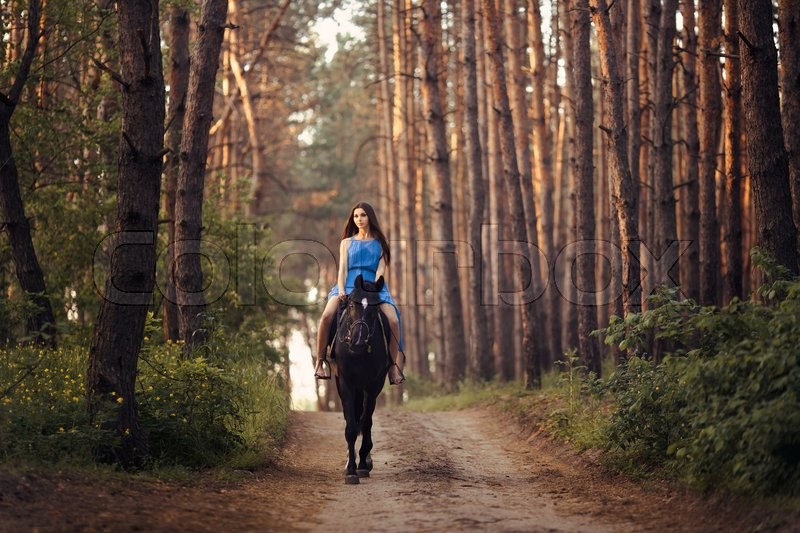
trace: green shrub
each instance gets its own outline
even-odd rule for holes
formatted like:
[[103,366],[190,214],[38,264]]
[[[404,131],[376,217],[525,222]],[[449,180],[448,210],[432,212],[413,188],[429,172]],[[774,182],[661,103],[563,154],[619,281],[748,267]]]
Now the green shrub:
[[[288,403],[284,385],[278,377],[274,361],[261,359],[251,343],[226,338],[220,333],[219,339],[212,337],[200,356],[183,359],[179,344],[156,342],[147,334],[140,356],[136,395],[140,422],[148,436],[151,466],[177,465],[193,467],[218,465],[248,454],[245,467],[269,459],[269,454],[283,438],[287,421]],[[91,424],[87,414],[85,395],[85,373],[88,351],[84,346],[70,345],[56,350],[25,348],[0,350],[0,459],[88,463],[95,460],[94,450],[115,443],[114,434]],[[152,333],[159,326],[151,320],[146,333]]]
[[[740,492],[800,494],[800,324],[800,281],[777,280],[759,291],[767,299],[766,303],[735,301],[723,308],[702,307],[690,301],[677,301],[668,294],[659,307],[613,322],[605,332],[607,342],[632,349],[643,356],[630,358],[612,379],[609,387],[617,404],[608,430],[609,446],[631,460],[670,467],[676,474],[701,487],[723,486]],[[646,339],[654,335],[671,347],[658,366],[648,360]]]

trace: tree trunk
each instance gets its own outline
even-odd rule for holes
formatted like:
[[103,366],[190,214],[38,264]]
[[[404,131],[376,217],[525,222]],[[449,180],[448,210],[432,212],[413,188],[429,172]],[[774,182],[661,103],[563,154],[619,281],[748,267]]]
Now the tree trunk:
[[700,150],[700,303],[707,305],[718,303],[717,281],[720,270],[720,256],[719,233],[716,208],[716,187],[717,151],[720,137],[721,95],[718,54],[721,35],[721,9],[720,0],[699,0],[699,25],[698,40],[700,60],[699,80],[700,98],[700,128],[699,132]]
[[155,250],[164,140],[165,100],[157,1],[119,0],[117,4],[122,90],[122,134],[119,142],[117,211],[115,223],[116,234],[112,249],[110,266],[89,352],[87,383],[88,406],[92,418],[113,412],[117,419],[98,421],[103,425],[116,430],[121,440],[120,449],[114,450],[115,458],[122,463],[130,463],[146,451],[146,438],[139,425],[134,393],[138,359],[147,312],[152,301],[156,255]]
[[[499,138],[503,164],[503,173],[505,186],[506,207],[511,219],[511,238],[522,246],[522,250],[532,262],[538,260],[530,245],[531,236],[527,236],[525,214],[520,186],[520,173],[518,168],[514,130],[506,82],[506,76],[502,51],[503,43],[500,33],[497,11],[492,0],[483,0],[483,6],[490,47],[488,51],[493,74],[493,89],[495,100],[495,108],[499,123]],[[536,343],[535,334],[539,319],[536,306],[527,301],[516,302],[521,310],[522,328],[522,349],[525,366],[525,388],[538,388],[541,384],[541,364],[544,345]],[[525,279],[525,269],[518,263],[516,270],[516,289],[521,290],[530,285],[532,279]]]
[[439,57],[437,52],[441,38],[441,11],[439,2],[435,0],[423,0],[422,43],[424,56],[422,93],[425,107],[429,152],[428,156],[433,166],[433,180],[431,209],[433,217],[431,228],[438,255],[433,262],[435,270],[433,290],[437,293],[441,291],[443,304],[447,306],[443,319],[447,363],[445,382],[450,387],[454,387],[464,376],[465,345],[463,333],[464,325],[453,237],[452,199],[447,138],[439,84]]
[[677,248],[674,244],[677,240],[677,230],[674,189],[672,171],[672,99],[673,45],[676,30],[675,17],[678,4],[677,0],[665,0],[660,15],[658,34],[658,46],[656,56],[656,75],[653,98],[653,132],[654,168],[655,224],[654,239],[652,251],[658,260],[654,276],[656,283],[679,284],[679,270],[670,268],[678,262]]
[[725,147],[724,151],[726,184],[725,192],[726,204],[724,227],[725,231],[725,260],[726,270],[723,279],[723,294],[726,305],[734,297],[743,298],[743,268],[742,241],[741,168],[741,89],[737,17],[737,1],[733,0],[724,2],[726,31],[725,90],[725,111],[724,115],[725,135]]
[[[591,80],[590,51],[590,20],[588,0],[570,0],[570,32],[573,38],[574,113],[575,133],[575,160],[576,240],[593,242],[595,226],[593,190],[593,161],[592,157],[593,145],[593,104]],[[580,355],[589,371],[600,374],[600,357],[596,339],[590,335],[597,327],[594,272],[595,268],[593,255],[579,253],[576,259],[576,283],[582,293],[578,310],[578,334]]]
[[683,52],[681,56],[683,77],[683,118],[686,135],[686,169],[681,180],[686,182],[683,197],[685,204],[683,210],[686,214],[685,222],[687,226],[684,235],[690,242],[689,248],[684,256],[681,274],[681,285],[686,296],[695,300],[699,299],[700,286],[698,266],[699,260],[700,212],[699,203],[699,153],[700,149],[697,118],[697,87],[696,72],[697,38],[695,31],[695,0],[684,0],[680,7],[683,20]]
[[[564,109],[564,136],[567,142],[562,142],[562,210],[561,225],[563,229],[561,243],[564,248],[570,242],[577,240],[575,198],[575,181],[574,177],[577,153],[576,146],[574,113],[569,113]],[[568,293],[565,297],[566,303],[562,314],[563,322],[563,331],[562,346],[566,351],[579,347],[579,335],[577,293],[572,267],[575,263],[574,247],[566,247],[566,264],[571,266],[558,273]],[[558,5],[560,20],[564,21],[565,30],[562,35],[565,71],[564,100],[571,103],[575,102],[574,49],[574,37],[571,31],[570,2],[560,1]]]
[[163,301],[163,328],[165,340],[177,341],[180,337],[180,332],[174,272],[175,250],[175,202],[180,160],[179,156],[189,80],[189,26],[190,16],[186,9],[178,5],[173,5],[170,9],[169,36],[170,63],[169,78],[169,105],[167,115],[166,146],[169,152],[165,165],[164,182],[165,186],[164,209],[168,227],[168,245],[166,257],[166,283]]
[[767,0],[739,0],[738,22],[739,26],[742,92],[742,103],[745,114],[745,129],[747,136],[748,160],[756,210],[757,244],[791,272],[798,273],[796,231],[792,216],[792,208],[789,183],[788,159],[783,144],[778,88],[777,55],[773,40],[771,2]]
[[209,131],[211,125],[216,75],[227,10],[227,0],[204,0],[201,9],[197,41],[191,61],[184,130],[181,146],[181,165],[177,183],[176,220],[176,278],[179,309],[180,337],[185,341],[187,352],[195,345],[204,341],[206,337],[202,317],[206,302],[205,298],[201,265],[202,212]]
[[[398,220],[399,211],[398,206],[395,152],[393,142],[393,96],[389,81],[393,68],[390,64],[389,52],[387,44],[386,28],[387,22],[385,12],[385,0],[378,0],[377,5],[377,12],[376,25],[378,45],[379,81],[379,86],[381,102],[381,118],[380,122],[381,140],[384,146],[384,181],[380,189],[385,196],[388,209],[387,214],[387,232],[388,238],[397,238],[398,234],[395,230],[399,227]],[[392,282],[387,276],[387,284]]]
[[469,364],[472,376],[489,381],[492,377],[491,351],[484,331],[486,324],[482,295],[482,250],[481,235],[485,198],[483,184],[482,160],[478,116],[477,66],[475,53],[476,43],[475,30],[476,20],[474,0],[462,0],[462,38],[464,70],[465,134],[465,155],[468,161],[467,170],[469,194],[468,241],[472,247],[473,265],[468,288],[470,310],[470,347]]
[[[640,0],[627,0],[627,29],[626,40],[627,44],[626,67],[627,128],[628,140],[628,160],[631,176],[632,188],[630,202],[637,226],[637,234],[639,234],[638,218],[639,214],[639,191],[641,179],[640,170],[640,154],[642,117],[640,99],[640,84],[639,67],[641,44],[641,28],[640,17],[641,9]],[[641,309],[643,292],[640,284],[639,290],[630,302],[631,309],[637,311]],[[639,259],[641,244],[636,244],[632,250]]]
[[782,118],[783,124],[785,148],[787,152],[792,200],[794,224],[798,232],[797,254],[800,254],[800,132],[798,128],[800,121],[800,0],[778,0],[781,85]]
[[554,230],[554,187],[552,157],[552,145],[550,131],[545,114],[545,91],[546,69],[542,29],[542,18],[540,8],[540,0],[528,0],[528,30],[530,45],[530,63],[532,75],[531,120],[533,127],[533,141],[534,167],[540,187],[541,207],[541,237],[539,241],[545,258],[540,267],[546,270],[544,279],[546,288],[545,297],[545,314],[546,332],[544,339],[547,344],[547,362],[560,355],[560,344],[559,295],[554,282],[554,270],[549,262],[555,258]]
[[638,258],[638,249],[639,243],[637,214],[635,210],[634,191],[635,187],[628,164],[627,134],[623,114],[624,83],[619,71],[618,60],[606,0],[594,0],[593,16],[597,33],[603,89],[607,115],[604,129],[608,135],[613,202],[616,208],[615,215],[619,221],[620,243],[622,250],[622,266],[621,271],[623,294],[623,314],[634,312],[639,303],[640,273]]
[[41,3],[37,0],[30,0],[27,9],[27,35],[26,42],[12,86],[7,95],[0,95],[0,159],[3,163],[0,167],[0,214],[3,228],[7,234],[16,276],[25,297],[35,307],[27,318],[26,331],[30,340],[44,345],[55,346],[55,321],[52,309],[47,293],[43,274],[32,241],[30,224],[26,216],[20,191],[18,170],[15,163],[11,141],[10,123],[15,109],[21,98],[22,92],[29,76],[41,32],[40,22],[41,14]]

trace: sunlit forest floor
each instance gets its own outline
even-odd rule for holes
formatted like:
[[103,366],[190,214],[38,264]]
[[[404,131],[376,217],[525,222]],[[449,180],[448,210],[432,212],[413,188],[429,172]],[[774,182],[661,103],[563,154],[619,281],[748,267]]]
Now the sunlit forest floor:
[[360,531],[738,531],[788,531],[800,527],[800,513],[775,504],[721,495],[706,496],[664,481],[638,481],[610,472],[592,450],[581,453],[497,409],[484,407],[445,412],[412,412],[405,410],[379,410],[375,419],[374,474],[357,486],[344,485],[342,472],[345,454],[341,413],[295,412],[291,414],[290,435],[276,464],[253,471],[228,471],[226,479],[207,473],[171,481],[125,478],[121,474],[62,472],[0,472],[0,530],[161,531],[308,531],[337,530]]

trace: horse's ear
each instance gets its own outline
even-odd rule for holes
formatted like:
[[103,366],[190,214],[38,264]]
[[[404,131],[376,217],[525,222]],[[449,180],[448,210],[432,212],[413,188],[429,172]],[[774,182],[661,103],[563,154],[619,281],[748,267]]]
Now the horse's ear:
[[363,277],[360,273],[355,280],[354,283],[354,287],[359,289],[363,289]]
[[383,275],[382,277],[381,275],[375,283],[375,286],[377,291],[381,291],[384,286],[385,283]]

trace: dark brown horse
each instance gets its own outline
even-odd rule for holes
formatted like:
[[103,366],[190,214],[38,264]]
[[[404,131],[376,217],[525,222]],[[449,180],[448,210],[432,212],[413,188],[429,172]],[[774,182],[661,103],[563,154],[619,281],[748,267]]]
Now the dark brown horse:
[[[382,277],[375,282],[364,281],[359,275],[353,290],[343,302],[332,350],[336,383],[346,423],[345,436],[348,447],[348,459],[345,476],[346,484],[359,484],[359,477],[368,477],[373,465],[370,453],[373,446],[371,433],[373,416],[377,398],[384,386],[388,368],[391,362],[388,349],[389,325],[380,309],[380,291],[385,283]],[[358,463],[356,463],[355,444],[359,433],[362,437]]]

